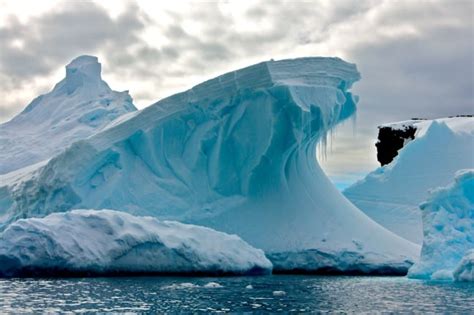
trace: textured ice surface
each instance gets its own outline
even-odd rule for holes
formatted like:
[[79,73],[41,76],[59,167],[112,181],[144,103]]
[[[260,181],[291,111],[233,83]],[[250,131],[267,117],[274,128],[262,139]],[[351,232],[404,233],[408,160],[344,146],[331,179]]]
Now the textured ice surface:
[[225,232],[237,234],[252,245],[263,249],[276,263],[276,269],[306,271],[325,270],[370,272],[374,271],[395,272],[406,271],[418,254],[419,247],[397,236],[375,223],[350,203],[330,182],[316,162],[316,146],[333,126],[355,113],[357,98],[348,90],[360,77],[354,65],[337,58],[302,58],[292,60],[268,61],[226,74],[205,82],[185,92],[168,97],[145,109],[111,124],[103,131],[85,140],[77,142],[45,164],[0,180],[4,184],[0,189],[0,230],[19,218],[44,216],[52,212],[61,212],[77,208],[97,209],[106,208],[207,226]]
[[420,244],[423,240],[423,234],[421,214],[418,205],[428,198],[428,191],[433,188],[448,185],[452,180],[454,173],[460,169],[474,168],[474,118],[468,117],[457,117],[433,120],[407,121],[383,125],[397,129],[402,129],[412,125],[417,129],[414,140],[408,142],[391,163],[372,172],[363,179],[344,191],[344,195],[369,216],[377,222],[407,239]]
[[469,251],[468,251],[454,271],[453,273],[455,281],[474,281],[474,249]]
[[101,66],[96,57],[88,56],[82,56],[73,60],[66,68],[66,77],[54,87],[52,91],[36,98],[18,115],[8,122],[0,125],[0,174],[4,174],[49,158],[62,151],[73,142],[87,137],[99,130],[116,118],[122,115],[136,110],[128,93],[112,91],[109,87],[101,78]]
[[262,251],[252,247],[235,235],[230,235],[207,228],[167,221],[162,222],[150,217],[138,217],[122,212],[107,210],[74,210],[69,212],[52,214],[43,218],[33,218],[16,221],[0,234],[0,275],[36,274],[80,273],[84,272],[101,274],[133,272],[239,274],[271,273],[272,265]]
[[[452,279],[455,268],[455,279],[467,280],[472,274],[472,255],[467,255],[468,250],[474,250],[474,170],[462,170],[457,172],[454,183],[444,188],[440,188],[432,191],[428,201],[420,206],[422,210],[424,237],[420,261],[411,267],[408,276],[414,278],[437,279]],[[456,269],[461,260],[466,255],[466,260]]]

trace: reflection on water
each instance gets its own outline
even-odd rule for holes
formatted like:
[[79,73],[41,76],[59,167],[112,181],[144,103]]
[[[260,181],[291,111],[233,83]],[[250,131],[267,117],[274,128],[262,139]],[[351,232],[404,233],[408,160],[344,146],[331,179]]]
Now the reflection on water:
[[19,313],[40,311],[53,312],[67,311],[84,312],[173,312],[177,311],[192,312],[292,311],[296,312],[311,311],[342,311],[365,312],[369,311],[458,312],[471,312],[474,308],[474,283],[427,282],[397,277],[337,277],[272,275],[274,276],[248,277],[196,278],[188,277],[131,277],[99,278],[47,279],[0,279],[0,313],[8,312]]

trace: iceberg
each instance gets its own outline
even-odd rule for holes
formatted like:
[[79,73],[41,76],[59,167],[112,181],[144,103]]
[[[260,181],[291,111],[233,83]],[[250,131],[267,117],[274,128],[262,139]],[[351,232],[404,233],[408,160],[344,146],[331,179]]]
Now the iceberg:
[[162,222],[152,217],[138,217],[122,212],[107,210],[75,210],[67,212],[51,214],[43,218],[33,218],[18,220],[0,234],[0,276],[82,274],[150,273],[211,274],[265,274],[271,272],[272,265],[261,250],[253,248],[235,235],[230,235],[207,228],[168,221]]
[[52,91],[36,98],[18,115],[11,120],[0,125],[0,174],[5,174],[48,159],[62,151],[69,145],[78,140],[86,138],[101,129],[120,116],[136,111],[131,98],[127,91],[123,92],[113,91],[101,78],[101,66],[96,57],[88,56],[82,56],[75,59],[66,66],[66,77],[54,87]]
[[333,127],[354,114],[358,98],[350,92],[353,83],[361,78],[355,66],[338,58],[311,57],[276,61],[267,61],[222,75],[198,85],[187,91],[166,98],[132,115],[124,116],[88,138],[76,142],[44,164],[0,177],[0,232],[19,219],[46,216],[51,213],[69,211],[73,209],[112,209],[132,214],[205,226],[239,236],[254,247],[263,249],[277,272],[316,272],[405,273],[417,258],[420,248],[380,226],[349,202],[329,181],[316,160],[316,147]]
[[435,279],[439,280],[443,279],[448,280],[452,279],[465,280],[472,279],[472,273],[474,242],[474,169],[469,170],[460,170],[456,174],[454,183],[446,187],[433,190],[427,201],[420,206],[423,218],[424,237],[420,260],[411,267],[408,274],[409,278]]
[[[474,146],[474,117],[453,117],[432,120],[413,120],[387,124],[380,127],[378,150],[378,156],[382,163],[391,162],[373,171],[364,178],[346,189],[343,193],[350,201],[375,221],[393,232],[420,245],[423,241],[423,231],[422,216],[418,206],[429,197],[429,189],[448,185],[452,181],[456,170],[474,168],[474,155],[471,150]],[[386,132],[392,135],[385,136]]]

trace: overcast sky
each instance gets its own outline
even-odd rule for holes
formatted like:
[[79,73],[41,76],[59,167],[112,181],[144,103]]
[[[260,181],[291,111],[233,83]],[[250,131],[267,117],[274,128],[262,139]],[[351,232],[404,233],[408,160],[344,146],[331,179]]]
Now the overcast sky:
[[304,56],[338,56],[357,65],[363,79],[355,85],[354,92],[361,97],[355,127],[350,121],[336,131],[323,168],[341,187],[377,167],[374,145],[378,124],[415,117],[433,118],[449,115],[473,113],[474,59],[474,0],[422,1],[287,1],[233,1],[215,2],[163,1],[42,1],[0,0],[0,122],[6,121],[22,110],[35,96],[49,91],[55,83],[64,77],[64,66],[77,55],[88,54],[97,55],[103,66],[103,77],[114,90],[129,90],[137,107],[143,108],[165,96],[184,90],[204,80],[228,71],[264,60]]

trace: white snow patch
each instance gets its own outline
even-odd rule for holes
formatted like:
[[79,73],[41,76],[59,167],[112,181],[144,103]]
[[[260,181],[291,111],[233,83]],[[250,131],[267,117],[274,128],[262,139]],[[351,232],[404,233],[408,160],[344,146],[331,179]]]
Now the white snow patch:
[[440,118],[432,120],[418,120],[416,119],[389,123],[381,125],[380,127],[389,127],[393,129],[399,129],[403,130],[409,127],[416,127],[415,137],[423,136],[429,128],[433,121],[440,123],[446,124],[453,132],[460,133],[470,134],[474,133],[474,117],[447,117],[445,118]]

